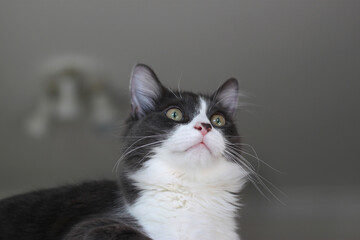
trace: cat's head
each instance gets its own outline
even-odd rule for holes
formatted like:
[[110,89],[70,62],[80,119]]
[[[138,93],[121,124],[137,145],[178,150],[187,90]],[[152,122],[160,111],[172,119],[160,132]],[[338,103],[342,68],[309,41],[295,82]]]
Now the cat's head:
[[145,65],[139,64],[133,68],[130,85],[131,107],[131,115],[127,121],[127,128],[124,134],[124,152],[121,160],[128,171],[134,171],[142,167],[144,163],[154,158],[159,159],[166,165],[186,171],[200,170],[208,167],[219,161],[234,161],[234,155],[238,154],[239,143],[240,139],[235,125],[234,118],[239,95],[238,83],[236,79],[229,79],[210,95],[199,94],[183,91],[174,91],[163,86],[152,69]]

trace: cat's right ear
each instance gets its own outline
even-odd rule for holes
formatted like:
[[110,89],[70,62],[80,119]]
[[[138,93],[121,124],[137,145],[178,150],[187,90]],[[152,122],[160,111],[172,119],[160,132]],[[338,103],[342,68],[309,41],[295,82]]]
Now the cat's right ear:
[[138,64],[134,66],[132,71],[130,83],[131,109],[133,117],[141,118],[149,111],[153,110],[157,101],[161,96],[163,92],[164,88],[158,79],[156,75],[152,69],[146,65],[142,64]]

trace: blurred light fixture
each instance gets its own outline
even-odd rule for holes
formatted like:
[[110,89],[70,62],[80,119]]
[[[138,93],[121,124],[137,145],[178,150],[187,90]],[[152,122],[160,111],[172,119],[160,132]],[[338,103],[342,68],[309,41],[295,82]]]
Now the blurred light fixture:
[[54,59],[47,61],[41,69],[40,76],[44,80],[45,86],[41,89],[42,93],[40,98],[34,109],[26,120],[25,126],[28,134],[33,137],[42,137],[48,134],[51,128],[55,123],[59,124],[71,122],[78,122],[85,121],[89,122],[98,130],[108,129],[118,119],[118,113],[113,94],[110,90],[111,88],[105,78],[103,73],[99,64],[92,60],[84,57],[71,57],[67,56]]

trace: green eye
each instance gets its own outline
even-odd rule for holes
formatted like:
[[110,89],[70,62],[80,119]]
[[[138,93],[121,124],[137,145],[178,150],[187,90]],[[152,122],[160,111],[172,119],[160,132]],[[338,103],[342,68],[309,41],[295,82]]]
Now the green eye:
[[179,109],[175,108],[173,108],[169,109],[166,113],[166,116],[171,119],[175,121],[181,121],[183,118],[183,114]]
[[211,117],[211,122],[213,126],[221,127],[224,126],[226,121],[223,115],[219,114],[216,114]]

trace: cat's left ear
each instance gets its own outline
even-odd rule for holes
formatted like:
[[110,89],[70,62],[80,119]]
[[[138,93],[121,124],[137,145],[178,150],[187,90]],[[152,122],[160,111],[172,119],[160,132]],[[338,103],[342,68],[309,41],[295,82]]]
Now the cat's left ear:
[[137,64],[133,69],[131,77],[130,88],[131,101],[132,115],[134,117],[140,118],[144,116],[147,112],[154,109],[155,105],[163,93],[164,88],[158,79],[156,75],[152,69],[146,65],[142,64]]
[[227,112],[232,117],[235,113],[238,105],[239,93],[239,86],[238,81],[234,78],[230,78],[222,84],[212,96],[212,98],[215,98],[216,103],[221,105]]

